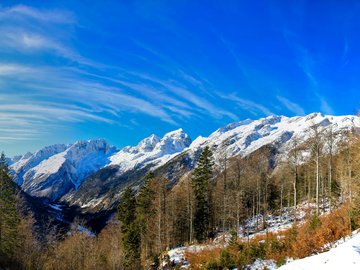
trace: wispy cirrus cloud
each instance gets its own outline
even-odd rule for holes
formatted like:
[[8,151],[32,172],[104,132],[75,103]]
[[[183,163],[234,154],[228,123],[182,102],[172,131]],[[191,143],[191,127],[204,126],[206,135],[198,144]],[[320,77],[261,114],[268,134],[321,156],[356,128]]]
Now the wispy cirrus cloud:
[[[303,73],[306,77],[309,83],[309,90],[311,90],[313,95],[317,100],[319,104],[321,111],[327,114],[334,114],[334,111],[327,101],[325,96],[321,92],[321,88],[325,84],[324,79],[320,75],[322,69],[318,67],[323,64],[323,62],[320,57],[320,55],[316,56],[298,42],[295,34],[290,31],[286,30],[284,32],[284,36],[290,46],[294,49],[295,57],[295,62],[299,68]],[[348,49],[345,41],[344,51],[346,55]]]
[[[116,123],[125,114],[140,114],[150,116],[176,126],[179,120],[183,121],[192,117],[199,118],[210,115],[215,118],[228,117],[236,119],[234,114],[222,108],[218,107],[200,95],[196,94],[197,90],[206,91],[202,81],[192,74],[185,72],[181,66],[170,58],[151,50],[151,55],[157,57],[161,61],[156,61],[143,58],[149,65],[158,66],[166,76],[171,76],[175,79],[169,81],[163,80],[152,74],[143,75],[141,71],[129,72],[127,68],[121,77],[104,75],[102,70],[110,67],[88,59],[79,54],[76,50],[65,44],[57,34],[58,28],[57,24],[66,25],[76,24],[76,18],[67,11],[38,9],[22,5],[0,9],[0,18],[4,23],[0,28],[4,36],[0,41],[0,50],[28,55],[38,55],[59,56],[72,62],[88,66],[84,68],[67,63],[50,67],[32,66],[19,63],[0,63],[0,77],[5,85],[26,89],[31,90],[32,94],[21,98],[29,103],[43,107],[42,100],[52,100],[55,109],[49,112],[49,118],[58,119],[56,112],[61,112],[64,116],[61,121],[76,121],[82,118],[91,121],[97,121],[106,122],[107,117]],[[58,110],[70,103],[80,104],[79,113],[68,108],[64,111]],[[31,109],[34,116],[38,116],[46,110],[41,111],[38,107],[28,107],[27,112]],[[26,20],[31,20],[41,27],[32,27],[22,22]],[[17,78],[21,72],[21,79],[12,83],[8,78]],[[84,111],[83,107],[92,108],[92,111]],[[187,86],[175,80],[186,82]],[[111,67],[112,72],[119,68]],[[91,74],[87,67],[91,67]],[[187,88],[191,85],[191,90]]]
[[147,76],[142,75],[142,78],[155,84],[162,87],[168,91],[169,91],[179,98],[181,98],[185,101],[191,104],[192,108],[194,108],[200,112],[212,115],[215,118],[220,118],[226,116],[236,121],[237,117],[231,111],[225,110],[214,105],[205,98],[196,94],[192,91],[190,91],[187,87],[180,84],[176,82],[167,81],[154,78]]
[[320,106],[322,107],[320,107],[322,111],[326,114],[332,115],[334,114],[334,110],[333,109],[325,99],[326,98],[320,97],[319,96],[320,100]]
[[106,122],[107,123],[112,123],[112,121],[108,119],[91,113],[93,111],[78,106],[68,105],[61,104],[61,108],[58,104],[44,103],[38,102],[37,104],[25,103],[15,103],[0,105],[1,118],[16,120],[17,118],[22,119],[36,120],[53,122],[55,121],[78,122],[84,121],[87,119]]
[[[148,125],[149,119],[166,124],[166,127],[182,126],[191,123],[214,122],[216,126],[239,119],[237,112],[249,112],[256,116],[269,115],[273,114],[270,108],[249,98],[243,98],[240,93],[222,95],[216,91],[224,85],[217,85],[189,64],[185,65],[173,55],[159,52],[144,44],[138,45],[132,52],[118,52],[122,61],[118,60],[108,65],[96,60],[97,53],[88,58],[82,55],[81,47],[76,48],[76,38],[77,20],[73,14],[65,11],[40,9],[24,6],[0,8],[0,30],[2,34],[0,41],[0,55],[12,56],[0,61],[0,85],[3,90],[0,94],[0,127],[7,127],[2,132],[3,141],[13,134],[13,140],[36,138],[59,127],[97,126],[116,127],[121,126]],[[256,89],[256,76],[247,74],[243,66],[243,75],[248,77],[250,88]],[[135,56],[129,60],[123,54]],[[27,130],[34,130],[34,132],[24,132]]]
[[305,115],[305,112],[303,108],[299,105],[291,101],[286,98],[281,96],[277,96],[277,99],[290,111],[296,114],[297,115]]
[[16,75],[24,73],[29,73],[29,68],[23,65],[15,64],[0,64],[0,76],[11,75],[17,74]]
[[40,21],[47,22],[65,24],[71,24],[75,23],[75,19],[73,15],[69,12],[61,10],[41,10],[33,8],[28,6],[22,5],[16,5],[16,6],[0,8],[0,20],[5,19],[32,19]]
[[63,58],[79,64],[95,67],[101,67],[105,66],[84,57],[72,49],[65,45],[61,43],[61,41],[47,37],[41,33],[35,33],[31,30],[25,29],[16,29],[6,28],[0,29],[2,32],[2,37],[0,41],[0,49],[19,52],[26,54],[35,53],[52,53]]
[[239,97],[238,97],[236,93],[231,94],[226,96],[220,94],[222,97],[223,98],[233,101],[243,110],[249,111],[250,112],[254,115],[258,116],[260,114],[271,115],[275,114],[272,111],[265,106],[259,103],[255,102],[251,100],[246,99]]
[[[37,82],[31,82],[24,81],[25,84],[35,90],[31,95],[13,95],[7,94],[4,98],[8,104],[4,105],[0,105],[0,111],[3,118],[14,120],[25,119],[41,121],[44,125],[58,121],[72,122],[95,121],[111,124],[115,123],[116,119],[121,119],[121,113],[140,113],[159,118],[168,123],[175,124],[175,122],[169,114],[162,108],[142,98],[136,97],[125,93],[119,89],[110,87],[95,83],[78,80],[66,80],[59,83],[59,80],[55,80],[57,85],[47,84],[43,81]],[[18,99],[22,99],[23,103],[18,103]],[[66,104],[78,104],[77,106]],[[55,73],[49,76],[56,76]],[[48,100],[44,103],[42,100]],[[47,102],[51,99],[51,103]]]
[[66,43],[68,39],[66,29],[70,34],[77,23],[74,15],[70,12],[62,10],[56,10],[38,9],[23,5],[16,5],[16,6],[0,8],[0,30],[1,34],[0,45],[0,50],[4,51],[8,54],[15,53],[29,54],[36,53],[44,53],[53,54],[75,63],[96,67],[102,67],[101,65],[83,56]]
[[343,69],[349,62],[349,49],[350,51],[348,38],[345,34],[344,39],[344,45],[342,55],[342,60],[341,58],[342,64]]

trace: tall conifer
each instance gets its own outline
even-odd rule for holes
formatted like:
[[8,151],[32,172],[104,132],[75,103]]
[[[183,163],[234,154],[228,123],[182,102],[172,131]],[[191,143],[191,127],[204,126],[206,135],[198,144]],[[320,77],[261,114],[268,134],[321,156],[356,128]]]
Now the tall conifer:
[[140,265],[140,236],[138,223],[136,219],[136,202],[135,195],[130,186],[125,191],[118,209],[118,215],[121,222],[121,228],[123,237],[124,259],[124,269],[139,269]]
[[209,147],[205,147],[198,161],[197,166],[194,170],[192,179],[192,183],[194,192],[195,200],[194,226],[195,234],[195,238],[200,242],[205,241],[209,234],[211,230],[212,217],[211,196],[211,188],[209,183],[212,177],[213,169],[214,162],[212,153]]
[[16,188],[13,182],[9,173],[9,169],[3,152],[0,157],[0,257],[5,258],[12,260],[18,243],[18,226],[20,221],[19,214],[17,208]]

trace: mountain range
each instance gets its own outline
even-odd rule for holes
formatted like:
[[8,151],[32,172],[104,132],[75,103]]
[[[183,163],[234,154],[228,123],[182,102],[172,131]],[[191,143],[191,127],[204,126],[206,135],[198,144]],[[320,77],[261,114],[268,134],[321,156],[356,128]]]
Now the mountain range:
[[229,158],[239,156],[244,157],[269,144],[276,149],[275,161],[285,157],[294,138],[304,143],[311,135],[312,127],[316,126],[321,128],[324,132],[331,131],[335,136],[335,141],[339,141],[344,132],[360,129],[360,119],[355,115],[341,116],[333,116],[313,113],[305,116],[288,117],[282,116],[270,116],[256,120],[247,119],[239,122],[232,123],[218,129],[207,137],[199,137],[192,141],[189,135],[180,129],[167,133],[161,138],[153,134],[142,140],[135,146],[127,146],[121,149],[112,146],[102,139],[79,141],[69,145],[59,144],[45,147],[35,152],[13,157],[8,160],[14,180],[24,192],[33,197],[39,198],[49,205],[76,206],[84,213],[89,212],[95,213],[99,211],[113,209],[119,201],[123,189],[129,185],[137,187],[142,183],[143,176],[150,170],[168,179],[175,185],[188,172],[194,168],[203,148],[208,145],[214,153],[215,162],[221,169],[221,161],[224,157]]

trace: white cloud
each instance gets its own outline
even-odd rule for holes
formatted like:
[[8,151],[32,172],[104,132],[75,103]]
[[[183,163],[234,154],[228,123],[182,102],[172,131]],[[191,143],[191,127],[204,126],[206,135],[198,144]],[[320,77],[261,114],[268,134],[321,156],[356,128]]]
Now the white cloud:
[[66,11],[56,10],[44,10],[38,9],[24,5],[18,5],[10,7],[0,9],[0,19],[10,19],[27,18],[34,19],[39,21],[56,23],[65,24],[71,24],[75,22],[74,16],[70,13]]
[[13,64],[6,64],[0,63],[0,76],[14,75],[18,75],[21,73],[26,73],[30,72],[29,68],[23,65]]
[[[159,73],[153,74],[149,68],[145,76],[143,71],[135,67],[136,72],[130,73],[127,68],[115,75],[119,68],[102,65],[84,57],[74,48],[70,45],[69,40],[77,40],[72,31],[76,25],[63,25],[76,23],[71,13],[64,11],[39,9],[21,5],[11,7],[0,8],[0,52],[9,55],[15,55],[13,63],[0,63],[0,78],[1,88],[5,90],[0,95],[0,126],[8,125],[14,132],[23,128],[38,129],[45,129],[51,125],[57,125],[89,121],[124,125],[132,119],[139,115],[146,115],[173,125],[178,125],[177,121],[184,121],[209,117],[213,119],[221,119],[225,117],[237,120],[236,115],[217,104],[216,96],[211,93],[207,87],[210,83],[201,78],[189,69],[184,70],[181,65],[165,55],[156,55],[156,59],[146,59],[148,64],[156,68]],[[53,66],[43,66],[27,64],[21,64],[24,58],[30,64],[32,59],[37,63],[46,58],[49,63],[57,63]],[[109,71],[114,75],[105,75]]]
[[328,103],[323,97],[319,97],[320,99],[320,105],[321,111],[325,113],[325,114],[332,115],[334,114],[334,110],[332,108]]
[[146,81],[161,87],[168,92],[170,91],[173,95],[177,96],[177,99],[181,99],[185,102],[190,103],[191,108],[198,111],[203,114],[211,115],[213,117],[218,119],[225,116],[237,121],[237,117],[231,112],[223,109],[216,106],[211,102],[209,101],[203,96],[196,95],[193,91],[191,91],[184,86],[174,81],[167,81],[151,77],[147,75],[139,74],[137,75]]
[[89,112],[82,108],[73,106],[69,108],[63,104],[51,104],[51,105],[39,103],[34,105],[35,104],[29,104],[24,103],[20,104],[14,104],[0,105],[0,119],[11,120],[16,121],[17,119],[21,120],[24,119],[35,120],[43,122],[65,121],[66,122],[81,122],[87,120],[85,119],[91,120],[100,121],[108,123],[112,123],[112,121],[106,118],[98,116]]
[[0,136],[0,142],[5,143],[11,141],[23,141],[27,140],[30,141],[34,140],[34,137],[30,137],[18,136],[14,137],[13,135],[9,136]]
[[103,66],[81,55],[68,44],[69,37],[71,37],[72,30],[75,25],[76,28],[74,17],[70,12],[59,10],[40,9],[23,5],[16,5],[16,6],[0,8],[0,30],[1,34],[0,45],[0,49],[7,53],[11,52],[20,53],[28,55],[32,53],[50,53],[64,58],[78,64],[94,67],[103,67]]
[[277,96],[277,99],[289,110],[297,115],[305,115],[305,112],[303,108],[299,105],[295,103],[290,101],[284,97],[280,96]]
[[0,47],[5,48],[9,50],[15,50],[22,53],[43,52],[50,52],[56,55],[77,63],[89,66],[96,67],[103,67],[105,66],[95,62],[82,56],[78,53],[70,48],[64,45],[58,40],[56,40],[38,33],[34,33],[28,30],[21,30],[9,28],[2,29],[0,26],[0,31],[2,31],[2,37],[0,41]]
[[266,115],[273,115],[273,111],[272,113],[268,108],[261,104],[250,100],[241,98],[239,97],[235,94],[230,94],[232,95],[223,96],[225,95],[219,95],[223,98],[233,101],[244,110],[249,112],[255,115],[258,115],[259,112]]

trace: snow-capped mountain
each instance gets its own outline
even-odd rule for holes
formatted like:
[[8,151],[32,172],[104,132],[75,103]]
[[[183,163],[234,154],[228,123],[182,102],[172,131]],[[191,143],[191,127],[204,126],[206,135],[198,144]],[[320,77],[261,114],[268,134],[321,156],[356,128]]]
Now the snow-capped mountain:
[[152,135],[144,139],[136,146],[127,146],[110,157],[110,163],[103,168],[86,179],[77,192],[71,192],[63,197],[62,200],[69,204],[79,206],[83,209],[89,208],[106,209],[120,199],[122,189],[128,185],[138,185],[144,175],[150,170],[155,170],[161,167],[188,148],[191,143],[191,138],[181,129],[179,129],[165,134],[162,138]]
[[111,162],[109,165],[115,165],[119,166],[119,170],[124,171],[132,169],[139,169],[150,163],[157,167],[163,164],[174,156],[190,146],[191,142],[190,137],[181,129],[176,130],[166,134],[161,139],[154,134],[142,140],[138,145],[134,147],[128,146],[124,148],[110,158]]
[[14,157],[11,162],[12,163],[11,168],[15,172],[14,176],[14,180],[20,187],[23,184],[24,174],[41,163],[42,161],[46,160],[54,155],[64,151],[68,147],[63,144],[58,144],[56,145],[49,146],[42,148],[44,149],[39,150],[33,154],[31,153],[26,153],[25,155],[21,156]]
[[14,158],[9,162],[14,175],[14,181],[25,191],[33,196],[40,197],[45,197],[53,200],[57,200],[71,190],[77,191],[83,180],[100,169],[108,166],[117,167],[117,175],[129,170],[138,169],[150,164],[154,168],[160,166],[172,157],[186,148],[190,145],[191,141],[188,135],[184,133],[182,129],[179,129],[165,134],[163,138],[159,138],[154,134],[142,140],[138,145],[133,147],[128,146],[119,151],[115,147],[111,146],[104,140],[99,140],[79,141],[70,145],[55,145],[46,147],[38,151],[34,154],[28,153],[23,156]]
[[38,197],[44,197],[54,201],[65,201],[70,205],[74,204],[84,208],[100,207],[102,209],[114,204],[119,198],[123,188],[128,185],[138,185],[146,172],[153,169],[160,175],[168,178],[175,183],[182,175],[195,167],[199,154],[204,147],[208,146],[212,149],[217,163],[224,157],[245,156],[266,145],[271,145],[276,148],[278,153],[286,154],[293,139],[296,138],[300,141],[305,141],[311,134],[313,125],[319,126],[325,132],[331,131],[337,138],[342,132],[360,128],[360,119],[355,116],[331,116],[315,113],[305,116],[290,117],[280,116],[271,116],[255,120],[248,119],[243,121],[232,123],[215,131],[207,137],[199,137],[192,142],[189,136],[180,129],[165,134],[162,138],[152,135],[139,142],[137,146],[128,146],[120,150],[107,144],[104,140],[81,141],[70,145],[58,145],[47,147],[33,154],[29,153],[21,157],[14,158],[10,163],[14,174],[14,180],[30,195]]
[[55,145],[46,147],[38,151],[34,154],[28,153],[21,157],[18,161],[13,163],[10,167],[13,171],[14,175],[14,179],[22,189],[32,196],[48,198],[52,200],[56,200],[71,189],[77,189],[84,179],[110,162],[109,158],[117,149],[109,145],[103,140],[91,140],[89,141],[79,141],[70,145]]
[[239,155],[244,156],[248,155],[265,145],[273,144],[278,148],[280,152],[286,152],[292,140],[297,137],[298,142],[305,141],[312,135],[312,131],[311,127],[315,126],[319,126],[322,132],[332,132],[334,137],[338,137],[343,131],[349,131],[355,128],[360,128],[360,121],[359,117],[351,115],[347,116],[336,116],[324,115],[320,113],[315,113],[305,116],[288,117],[282,116],[271,116],[257,120],[252,120],[248,119],[243,121],[232,123],[215,131],[208,138],[199,137],[188,147],[193,151],[208,146],[213,149],[214,155],[217,160],[225,156],[228,158]]

